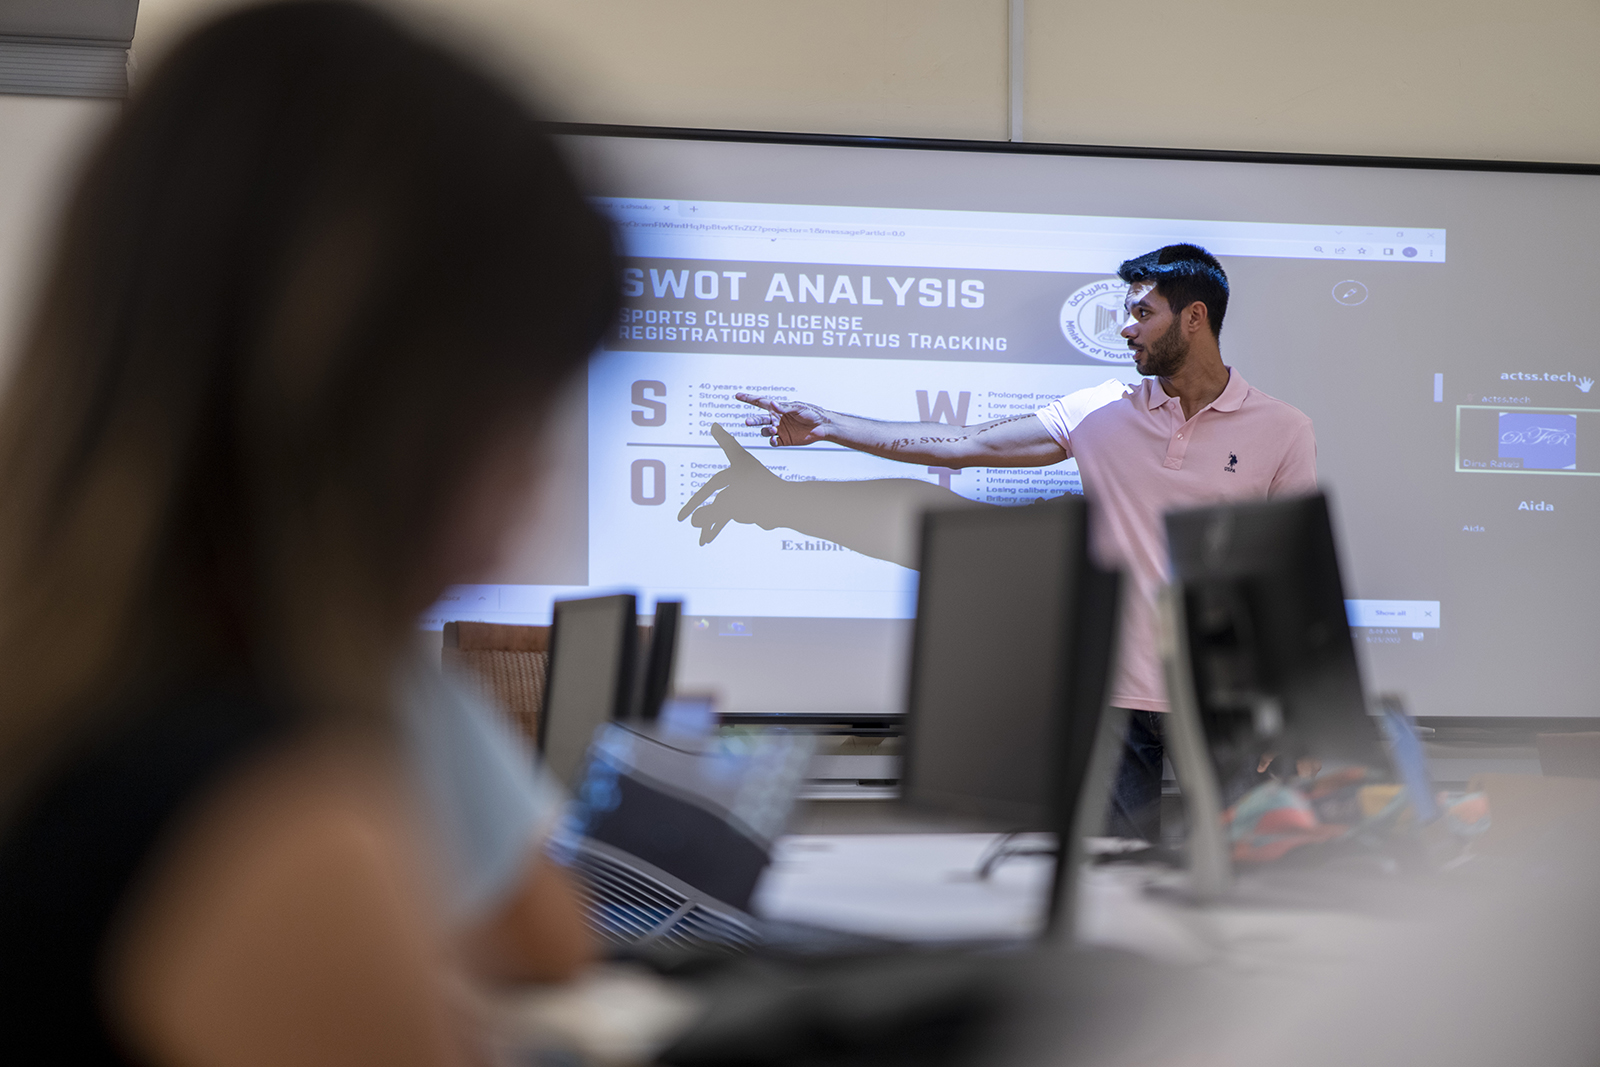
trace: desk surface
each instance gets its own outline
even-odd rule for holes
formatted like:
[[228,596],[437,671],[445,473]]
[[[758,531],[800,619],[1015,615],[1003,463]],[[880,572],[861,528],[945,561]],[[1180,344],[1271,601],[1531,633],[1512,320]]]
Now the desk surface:
[[[1160,965],[1129,967],[1125,954],[1016,953],[1017,964],[1032,967],[1016,992],[1025,1005],[1002,1040],[982,1061],[1006,1067],[1283,1067],[1350,1067],[1351,1063],[1499,1067],[1512,1063],[1572,1065],[1600,1062],[1600,1016],[1592,1006],[1600,985],[1600,924],[1589,922],[1600,859],[1578,861],[1510,866],[1487,861],[1479,874],[1420,887],[1398,879],[1388,908],[1328,908],[1227,904],[1200,908],[1148,891],[1173,876],[1167,869],[1129,865],[1090,866],[1081,871],[1078,934],[1084,944],[1133,952]],[[785,837],[757,900],[768,914],[869,932],[962,937],[1025,933],[1049,864],[1022,860],[988,884],[971,878],[972,866],[996,835],[975,833],[813,834]],[[888,805],[877,811],[831,809],[830,819],[863,828],[891,820]],[[623,996],[630,1020],[641,1013]]]
[[766,917],[871,935],[921,942],[1030,939],[1043,933],[1053,864],[1047,857],[1021,856],[999,865],[988,878],[979,878],[978,868],[999,835],[970,833],[794,835],[780,840],[754,901],[755,911]]
[[[991,833],[797,834],[781,839],[756,898],[755,908],[765,916],[861,933],[922,941],[1029,938],[1041,933],[1051,870],[1048,858],[1019,857],[999,866],[989,880],[978,879],[975,870],[998,836]],[[1317,906],[1277,907],[1236,903],[1199,909],[1147,891],[1151,886],[1174,882],[1173,872],[1156,866],[1088,866],[1081,871],[1076,935],[1081,943],[1125,949],[1177,965],[1285,975],[1356,957],[1386,939],[1402,918]]]
[[[1003,1060],[1018,1067],[1059,1067],[1062,1063],[1256,1067],[1348,1067],[1352,1063],[1411,1064],[1449,1062],[1455,1067],[1498,1067],[1510,1063],[1572,1064],[1600,1062],[1600,1014],[1592,1009],[1600,988],[1600,930],[1594,898],[1600,879],[1600,830],[1593,843],[1573,839],[1535,861],[1485,855],[1434,879],[1372,880],[1359,906],[1232,904],[1198,908],[1147,891],[1173,875],[1166,869],[1128,865],[1091,866],[1080,872],[1077,930],[1080,943],[1127,950],[1160,963],[1174,984],[1161,983],[1152,1014],[1116,1022],[1121,1039],[1092,1054],[1076,1047],[1071,1036],[1048,1038],[1027,1055]],[[992,833],[942,834],[939,820],[913,821],[894,803],[829,801],[804,804],[763,899],[811,921],[898,924],[901,929],[942,921],[973,931],[1023,928],[1027,871],[1020,869],[981,893],[961,878]],[[923,917],[891,914],[895,888],[909,886]],[[1515,759],[1521,752],[1466,750],[1447,756]]]

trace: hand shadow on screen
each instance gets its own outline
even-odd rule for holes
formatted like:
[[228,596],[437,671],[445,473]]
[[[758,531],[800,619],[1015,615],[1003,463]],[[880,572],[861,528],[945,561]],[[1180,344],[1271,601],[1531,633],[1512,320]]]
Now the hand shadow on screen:
[[710,544],[729,522],[753,523],[765,529],[786,528],[913,569],[918,566],[920,518],[927,510],[982,506],[943,487],[914,479],[882,479],[858,481],[787,481],[774,474],[719,424],[713,424],[710,431],[731,464],[710,478],[679,512],[678,521],[688,518],[700,531],[700,545]]

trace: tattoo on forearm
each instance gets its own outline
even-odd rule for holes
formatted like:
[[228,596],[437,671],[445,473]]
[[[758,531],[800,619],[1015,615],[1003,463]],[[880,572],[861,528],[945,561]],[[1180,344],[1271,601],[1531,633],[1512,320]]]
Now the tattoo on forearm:
[[887,448],[892,451],[901,451],[911,448],[930,445],[955,443],[966,440],[968,435],[962,435],[953,437],[937,437],[903,438],[894,440],[888,443]]
[[1032,414],[1014,416],[989,423],[975,432],[979,434],[992,430],[1004,425],[1033,417]]

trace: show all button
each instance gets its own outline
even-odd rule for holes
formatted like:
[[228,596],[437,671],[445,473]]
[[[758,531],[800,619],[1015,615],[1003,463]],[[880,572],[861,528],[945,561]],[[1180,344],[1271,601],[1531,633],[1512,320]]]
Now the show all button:
[[1440,601],[1367,600],[1345,600],[1349,625],[1356,627],[1394,627],[1414,629],[1440,628]]

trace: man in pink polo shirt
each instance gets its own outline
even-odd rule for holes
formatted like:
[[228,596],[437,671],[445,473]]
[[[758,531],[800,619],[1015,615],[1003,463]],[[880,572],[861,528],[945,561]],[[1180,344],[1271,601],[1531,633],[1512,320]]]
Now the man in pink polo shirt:
[[1084,414],[1083,393],[1062,398],[1036,413],[960,428],[938,423],[897,423],[845,415],[806,404],[739,395],[769,413],[749,418],[775,446],[828,441],[907,463],[955,468],[1045,466],[1076,457],[1087,496],[1095,502],[1093,544],[1103,563],[1124,569],[1131,585],[1124,607],[1118,667],[1110,702],[1130,713],[1125,752],[1114,791],[1111,832],[1157,841],[1163,741],[1160,715],[1168,708],[1158,649],[1156,598],[1169,569],[1162,516],[1168,511],[1229,501],[1311,493],[1316,487],[1314,438],[1310,419],[1293,407],[1255,389],[1223,362],[1218,342],[1230,290],[1217,259],[1194,245],[1172,245],[1125,262],[1117,273],[1129,286],[1123,331],[1144,382]]

